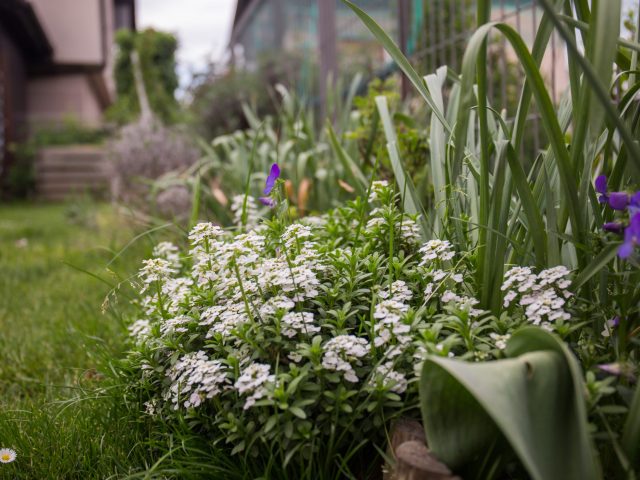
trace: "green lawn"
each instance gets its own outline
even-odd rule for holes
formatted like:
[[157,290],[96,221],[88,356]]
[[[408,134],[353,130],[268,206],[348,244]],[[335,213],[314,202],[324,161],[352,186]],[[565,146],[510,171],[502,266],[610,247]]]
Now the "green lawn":
[[110,388],[100,372],[109,367],[105,359],[118,357],[122,351],[126,330],[120,321],[127,301],[111,302],[103,315],[101,307],[111,287],[81,269],[114,283],[136,271],[148,245],[142,242],[129,249],[106,269],[108,262],[135,234],[107,205],[76,204],[72,205],[38,206],[28,205],[0,206],[0,447],[14,448],[19,456],[12,464],[0,464],[0,478],[56,479],[77,478],[105,478],[130,471],[129,466],[143,461],[132,457],[131,448],[136,442],[133,431],[111,396],[104,394],[104,388]]

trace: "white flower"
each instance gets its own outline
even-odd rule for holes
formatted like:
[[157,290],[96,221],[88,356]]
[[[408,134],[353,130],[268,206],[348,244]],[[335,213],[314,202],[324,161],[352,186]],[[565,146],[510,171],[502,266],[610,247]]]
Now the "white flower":
[[456,302],[460,300],[462,298],[453,292],[449,290],[446,290],[441,297],[441,301],[444,303]]
[[[237,195],[232,198],[232,202],[230,208],[234,216],[233,222],[237,226],[245,226],[249,228],[255,227],[258,225],[260,218],[255,198],[249,195]],[[243,211],[245,218],[243,223]]]
[[255,404],[256,401],[264,397],[268,394],[267,385],[272,384],[275,380],[275,375],[270,374],[270,369],[269,365],[257,363],[253,363],[244,369],[234,386],[240,395],[250,394],[243,407],[246,410]]
[[343,372],[344,379],[354,384],[359,381],[352,364],[360,365],[359,359],[363,357],[367,354],[367,343],[366,339],[357,337],[352,335],[339,335],[328,341],[324,346],[325,353],[322,360],[322,365],[325,369],[334,371]]
[[145,413],[151,416],[153,416],[157,413],[158,407],[158,401],[157,399],[153,399],[144,403],[145,409]]
[[418,245],[422,240],[421,232],[420,227],[417,222],[410,218],[405,216],[403,219],[400,229],[400,235],[408,244]]
[[282,335],[291,338],[300,333],[307,335],[311,335],[320,331],[320,327],[314,324],[314,317],[313,313],[307,312],[290,312],[283,316],[281,321],[282,331]]
[[307,238],[311,236],[311,227],[297,223],[288,226],[285,230],[281,237],[285,245],[289,250],[297,246],[297,244],[303,244]]
[[170,263],[173,268],[179,268],[181,263],[180,261],[179,250],[177,246],[170,242],[161,242],[154,247],[153,252],[153,256],[157,258],[162,258],[166,260]]
[[169,261],[161,258],[153,258],[151,259],[143,260],[143,266],[139,273],[145,284],[149,284],[156,281],[163,281],[178,271],[173,267]]
[[185,315],[172,318],[162,322],[160,328],[162,336],[166,336],[170,334],[177,333],[183,333],[188,331],[187,325],[193,321],[193,319]]
[[449,241],[434,239],[436,240],[431,240],[425,243],[419,250],[423,257],[422,261],[420,262],[420,266],[426,266],[430,263],[435,260],[445,261],[453,258],[455,254]]
[[294,308],[295,304],[291,299],[282,295],[278,295],[273,297],[272,297],[260,306],[259,313],[263,317],[276,314],[277,311],[282,310],[288,312]]
[[190,396],[182,402],[184,408],[198,407],[204,399],[212,398],[221,393],[227,381],[224,364],[217,360],[210,360],[205,352],[199,351],[185,354],[176,363],[170,371],[168,375],[173,382],[165,396],[172,401],[175,410],[179,409],[179,404],[186,394]]
[[0,451],[0,463],[4,463],[5,464],[10,463],[16,460],[17,455],[15,451],[15,450],[8,448],[1,448]]
[[382,194],[388,187],[388,182],[385,180],[380,180],[378,181],[374,181],[372,182],[370,194],[368,200],[371,203],[378,200]]
[[505,292],[503,305],[508,308],[514,301],[518,300],[518,305],[524,308],[526,319],[535,325],[540,325],[548,329],[552,329],[550,322],[558,320],[570,320],[570,315],[564,308],[566,300],[573,295],[566,290],[572,282],[566,278],[571,272],[563,265],[541,271],[537,276],[529,267],[515,267],[506,272],[502,288]]
[[246,312],[246,306],[242,303],[232,303],[225,305],[220,305],[211,307],[204,312],[201,316],[200,325],[206,326],[210,326],[210,329],[205,338],[211,338],[216,334],[220,334],[224,337],[228,337],[235,330],[245,323],[249,321]]
[[196,224],[189,234],[188,237],[193,247],[204,245],[207,242],[213,242],[224,234],[224,232],[220,227],[208,222]]
[[397,302],[405,302],[410,301],[412,297],[412,293],[410,289],[407,285],[405,281],[397,280],[392,283],[390,287],[386,289],[379,292],[378,295],[381,298],[386,299],[391,298]]
[[137,343],[144,343],[150,337],[151,333],[151,328],[150,321],[146,319],[138,319],[131,325],[128,328],[131,337],[133,337]]
[[510,334],[502,335],[501,335],[494,333],[490,333],[490,338],[494,340],[495,345],[499,350],[503,350],[506,349],[507,343],[507,342],[511,336]]
[[162,286],[162,292],[166,297],[167,302],[166,307],[167,311],[172,314],[177,314],[182,304],[187,300],[191,293],[191,287],[194,281],[190,278],[184,277],[179,278],[170,278],[165,281]]
[[297,363],[301,361],[303,357],[302,356],[300,353],[296,352],[292,352],[287,355],[287,356],[292,362]]
[[404,374],[397,371],[393,370],[393,362],[387,362],[387,363],[380,365],[375,369],[369,382],[369,387],[375,387],[376,385],[380,385],[384,388],[396,393],[401,394],[405,392],[407,388],[408,382]]

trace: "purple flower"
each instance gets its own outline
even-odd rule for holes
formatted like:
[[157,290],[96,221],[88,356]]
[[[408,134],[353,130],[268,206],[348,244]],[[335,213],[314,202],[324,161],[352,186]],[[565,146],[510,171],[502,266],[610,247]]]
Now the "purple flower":
[[275,205],[275,200],[269,197],[259,197],[259,201],[264,205],[273,208]]
[[637,192],[631,196],[629,206],[629,210],[630,216],[634,216],[637,212],[640,212],[640,191]]
[[602,227],[605,231],[618,234],[622,233],[624,229],[624,225],[622,223],[618,222],[607,222]]
[[280,175],[280,171],[279,167],[277,163],[273,163],[271,167],[270,173],[267,179],[266,178],[265,188],[263,192],[264,195],[269,195],[274,187],[276,181]]
[[596,192],[601,194],[599,198],[599,203],[605,203],[608,201],[607,188],[607,178],[605,175],[601,175],[596,178],[595,183],[595,188]]
[[631,255],[636,245],[640,244],[640,212],[634,214],[630,221],[629,226],[625,229],[624,236],[624,241],[618,252],[618,257],[625,259]]
[[625,192],[611,192],[608,197],[608,202],[610,207],[615,210],[625,210],[629,204],[629,195]]

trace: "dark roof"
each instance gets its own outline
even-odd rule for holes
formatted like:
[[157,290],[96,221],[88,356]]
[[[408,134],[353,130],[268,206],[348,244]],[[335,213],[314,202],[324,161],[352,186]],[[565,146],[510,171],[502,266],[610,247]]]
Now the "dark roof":
[[0,0],[0,22],[6,33],[10,36],[29,59],[40,61],[49,59],[53,53],[53,49],[31,5],[24,0]]

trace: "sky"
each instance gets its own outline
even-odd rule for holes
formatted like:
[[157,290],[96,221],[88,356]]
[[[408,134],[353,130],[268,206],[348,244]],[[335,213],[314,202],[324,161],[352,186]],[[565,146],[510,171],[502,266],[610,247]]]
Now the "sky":
[[212,60],[220,60],[224,53],[228,42],[237,0],[137,0],[137,21],[139,30],[149,27],[170,32],[177,36],[179,43],[179,49],[177,53],[178,71],[182,91],[188,85],[191,77],[191,71],[201,70]]

